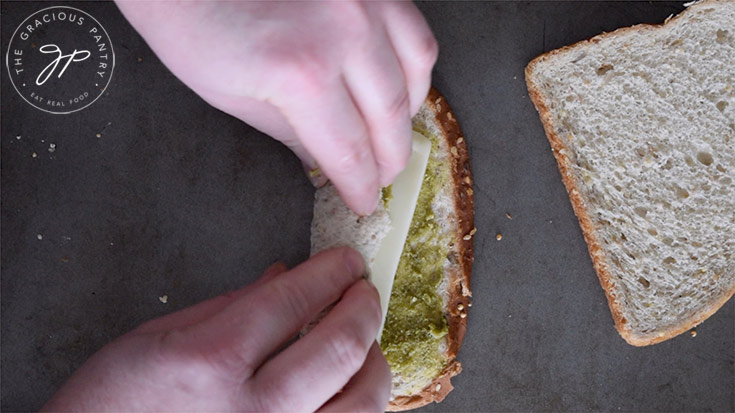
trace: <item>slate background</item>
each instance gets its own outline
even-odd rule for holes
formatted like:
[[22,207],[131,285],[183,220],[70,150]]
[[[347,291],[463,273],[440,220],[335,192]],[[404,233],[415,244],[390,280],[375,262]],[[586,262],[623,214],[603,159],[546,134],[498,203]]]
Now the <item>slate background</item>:
[[[167,71],[112,3],[1,2],[3,54],[15,27],[33,11],[53,5],[71,5],[87,11],[103,24],[112,39],[116,55],[115,73],[105,95],[90,107],[71,115],[51,115],[32,108],[15,93],[2,62],[1,160],[2,164],[1,410],[37,410],[84,360],[107,342],[148,319],[169,313],[252,281],[277,258],[292,266],[307,258],[313,189],[303,176],[298,160],[281,145],[233,118],[208,106]],[[523,78],[524,65],[540,53],[619,27],[644,22],[657,23],[683,8],[680,2],[434,2],[419,4],[441,45],[433,82],[451,103],[469,144],[475,180],[476,212],[476,258],[472,281],[473,301],[465,343],[459,355],[465,371],[453,381],[456,388],[442,404],[427,406],[424,411],[515,411],[584,410],[735,411],[735,300],[731,300],[699,328],[694,340],[688,334],[649,348],[633,348],[618,337],[537,114],[529,100]],[[48,152],[49,143],[56,143],[56,152]],[[157,299],[166,293],[167,305]]]

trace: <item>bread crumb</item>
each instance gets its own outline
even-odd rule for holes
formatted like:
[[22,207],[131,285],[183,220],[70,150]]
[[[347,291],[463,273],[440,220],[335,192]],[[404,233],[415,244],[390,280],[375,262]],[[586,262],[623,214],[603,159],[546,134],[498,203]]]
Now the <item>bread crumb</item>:
[[496,236],[496,240],[498,241],[502,240],[503,237],[501,233],[497,233]]
[[43,235],[39,233],[37,235],[37,239],[40,240],[44,239],[43,238]]
[[472,238],[472,236],[468,234],[464,236],[463,239],[463,240],[468,241]]
[[49,146],[48,151],[52,153],[56,150],[56,145],[54,143],[50,143]]
[[168,300],[168,296],[166,295],[164,295],[159,297],[159,301],[164,304],[166,304]]
[[691,337],[693,338],[697,336],[697,331],[694,329],[693,328],[690,332]]
[[477,228],[476,227],[472,227],[474,228],[470,231],[469,235],[472,236],[477,232]]
[[101,133],[97,133],[96,136],[97,138],[101,138],[102,134],[101,136]]
[[457,307],[458,312],[459,311],[462,311],[464,309],[464,305],[461,303],[459,303]]
[[505,213],[506,219],[507,217],[510,221],[511,220],[513,219],[512,215],[508,212]]
[[21,140],[21,135],[17,135],[16,138],[17,140]]
[[467,317],[467,313],[463,312],[461,314],[460,312],[460,317],[463,319]]
[[36,152],[33,152],[31,156],[33,157],[31,158],[36,158],[38,156]]
[[442,387],[440,383],[437,383],[436,388],[435,386],[435,391],[438,392],[440,391]]
[[468,304],[468,307],[472,307],[472,303],[470,301]]
[[457,140],[458,145],[459,144],[463,142],[464,140],[464,138],[460,136]]
[[59,260],[63,263],[67,263],[69,260],[69,258],[65,256],[66,257],[63,257]]
[[143,58],[142,60],[142,57],[138,57],[137,60],[138,62],[142,62]]

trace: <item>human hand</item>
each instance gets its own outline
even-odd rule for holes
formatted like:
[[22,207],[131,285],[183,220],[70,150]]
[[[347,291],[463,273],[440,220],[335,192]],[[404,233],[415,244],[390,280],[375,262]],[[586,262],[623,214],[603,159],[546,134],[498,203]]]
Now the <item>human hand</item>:
[[[362,278],[365,269],[360,255],[347,247],[322,252],[288,272],[281,263],[271,266],[257,282],[247,287],[148,322],[104,347],[84,364],[42,409],[48,411],[322,411],[385,411],[390,391],[390,370],[375,340],[381,317],[378,295],[372,284]],[[336,305],[313,330],[278,353],[279,349],[323,309],[338,300]]]
[[432,68],[438,55],[438,46],[423,16],[411,2],[362,1],[314,2],[118,2],[119,8],[172,72],[209,103],[283,142],[300,158],[308,171],[318,167],[335,185],[348,206],[358,214],[365,215],[374,211],[379,199],[379,187],[388,185],[405,166],[411,153],[411,116],[417,112],[428,92]]

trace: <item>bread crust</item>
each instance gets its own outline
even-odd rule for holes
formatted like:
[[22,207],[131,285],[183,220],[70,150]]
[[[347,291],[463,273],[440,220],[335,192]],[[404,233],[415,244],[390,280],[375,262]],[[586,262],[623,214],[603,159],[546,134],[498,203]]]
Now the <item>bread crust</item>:
[[449,269],[445,275],[449,280],[447,306],[445,313],[448,325],[448,347],[447,354],[449,362],[437,377],[419,392],[410,396],[400,396],[389,402],[387,411],[399,411],[417,408],[433,402],[441,402],[452,389],[451,378],[461,373],[461,365],[456,359],[457,353],[462,344],[466,331],[467,315],[471,294],[470,288],[471,270],[474,259],[473,250],[473,243],[476,230],[474,226],[474,199],[472,187],[472,178],[469,155],[464,137],[454,114],[444,98],[436,89],[432,87],[423,105],[433,113],[433,119],[450,150],[454,205],[454,209],[457,219],[457,225],[450,249],[449,260],[458,263]]
[[618,29],[608,33],[604,33],[543,54],[532,60],[525,69],[525,78],[530,97],[540,116],[547,137],[552,148],[564,184],[581,227],[595,271],[606,295],[608,303],[616,328],[621,336],[632,346],[647,346],[667,340],[689,330],[707,319],[726,303],[735,293],[735,285],[722,296],[714,297],[710,305],[699,312],[675,325],[666,327],[648,334],[638,334],[629,328],[613,290],[614,286],[611,274],[605,263],[605,252],[595,235],[595,229],[581,194],[580,188],[571,169],[572,162],[566,155],[566,148],[562,140],[556,133],[557,128],[540,87],[534,83],[533,76],[536,65],[557,55],[572,52],[597,43],[604,39],[632,31],[639,32],[662,29],[694,8],[720,3],[732,3],[732,0],[710,0],[691,5],[677,16],[667,18],[662,24],[641,24]]

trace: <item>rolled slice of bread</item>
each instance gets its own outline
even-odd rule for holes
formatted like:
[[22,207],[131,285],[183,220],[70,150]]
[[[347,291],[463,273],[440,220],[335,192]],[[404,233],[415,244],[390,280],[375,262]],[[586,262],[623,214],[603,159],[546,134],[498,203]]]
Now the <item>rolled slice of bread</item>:
[[[472,183],[468,151],[456,119],[443,97],[433,87],[413,121],[414,130],[426,136],[433,143],[427,169],[393,288],[381,344],[393,374],[392,393],[388,410],[407,410],[443,400],[452,389],[450,379],[462,370],[456,356],[465,334],[470,292],[470,276],[473,259],[474,218]],[[316,190],[312,228],[311,255],[328,248],[338,246],[350,246],[362,253],[367,263],[371,263],[391,223],[385,208],[390,208],[390,198],[384,191],[384,201],[371,216],[359,217],[346,207],[332,184]]]
[[684,12],[660,25],[640,25],[611,32],[539,56],[525,68],[529,94],[539,113],[588,246],[589,252],[620,335],[632,345],[643,346],[667,340],[699,324],[721,307],[735,292],[735,1],[709,1],[690,5]]

